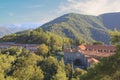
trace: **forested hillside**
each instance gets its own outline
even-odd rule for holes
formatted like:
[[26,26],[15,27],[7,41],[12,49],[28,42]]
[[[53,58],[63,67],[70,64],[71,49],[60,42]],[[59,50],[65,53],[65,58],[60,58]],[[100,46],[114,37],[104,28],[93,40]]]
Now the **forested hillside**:
[[60,17],[40,27],[42,28],[46,31],[47,30],[56,34],[61,35],[59,36],[64,36],[74,39],[81,39],[87,42],[94,42],[95,40],[100,41],[107,43],[107,42],[109,38],[107,32],[107,28],[105,28],[103,23],[100,21],[98,17],[89,15],[85,15],[70,13],[71,14],[67,14]]
[[44,44],[48,45],[51,49],[53,51],[60,51],[64,48],[62,47],[70,47],[70,45],[76,43],[76,42],[70,39],[65,37],[61,37],[55,34],[50,32],[44,31],[41,29],[35,29],[37,30],[30,31],[26,31],[21,33],[13,34],[5,36],[4,37],[0,39],[1,42],[13,42],[18,43],[33,44]]
[[85,41],[91,43],[89,42],[94,42],[95,40],[104,42],[104,43],[108,44],[109,42],[109,37],[110,39],[108,32],[109,30],[113,30],[115,28],[120,29],[120,22],[119,24],[120,17],[120,13],[110,13],[102,14],[98,16],[86,15],[71,13],[69,13],[55,19],[54,20],[47,23],[41,26],[42,29],[46,31],[46,30],[52,32],[61,36],[65,36],[73,39],[81,39]]

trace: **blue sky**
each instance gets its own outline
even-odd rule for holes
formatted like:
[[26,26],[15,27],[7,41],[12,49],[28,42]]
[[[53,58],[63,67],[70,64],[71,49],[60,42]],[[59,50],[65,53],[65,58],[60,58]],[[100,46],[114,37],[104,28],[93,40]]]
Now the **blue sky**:
[[38,23],[42,24],[51,20],[55,18],[64,14],[73,12],[83,14],[98,15],[103,13],[112,12],[119,12],[120,10],[120,0],[0,0],[0,24],[18,24],[27,22]]
[[66,1],[64,0],[0,0],[0,23],[21,23],[28,22],[43,23],[52,19],[60,15],[61,14],[57,14],[58,5],[59,5],[64,2]]

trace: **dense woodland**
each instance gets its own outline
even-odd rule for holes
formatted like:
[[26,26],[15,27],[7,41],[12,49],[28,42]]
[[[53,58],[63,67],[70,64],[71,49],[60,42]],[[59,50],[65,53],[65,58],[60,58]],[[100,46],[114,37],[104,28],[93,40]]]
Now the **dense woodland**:
[[4,36],[4,37],[0,39],[1,42],[10,42],[23,43],[28,44],[26,43],[31,44],[44,44],[48,45],[51,49],[52,50],[56,48],[56,50],[60,50],[64,47],[71,47],[71,45],[78,45],[82,43],[84,43],[84,41],[80,39],[71,39],[66,37],[62,37],[53,33],[47,31],[43,31],[42,28],[41,28],[34,30],[30,31],[26,31],[14,34]]
[[0,39],[0,41],[5,42],[10,42],[21,43],[25,44],[23,43],[28,44],[44,44],[48,46],[49,46],[50,51],[52,52],[61,51],[62,50],[64,46],[70,46],[70,45],[72,41],[73,40],[71,40],[68,38],[63,38],[54,34],[49,32],[45,32],[41,29],[37,29],[33,31],[27,31],[20,33],[16,34],[8,35]]
[[76,41],[74,42],[67,38],[63,38],[49,32],[45,32],[40,29],[37,29],[37,30],[25,32],[17,34],[9,35],[2,38],[1,41],[13,41],[23,43],[37,43],[41,44],[38,49],[37,52],[33,53],[30,52],[22,48],[13,47],[6,49],[1,50],[0,53],[0,64],[1,62],[0,69],[0,79],[3,80],[120,80],[120,44],[119,46],[120,38],[120,32],[116,30],[112,31],[110,31],[111,39],[111,43],[115,45],[116,45],[117,49],[116,54],[107,58],[103,58],[100,63],[91,67],[87,70],[83,70],[78,68],[74,69],[72,67],[70,64],[64,64],[64,61],[62,57],[59,59],[58,60],[57,53],[58,51],[62,51],[62,49],[64,46],[65,45],[70,45],[71,43],[75,43]]
[[[73,79],[74,80],[78,79],[79,80],[81,75],[85,74],[87,72],[81,69],[77,68],[74,70],[71,66],[70,64],[65,65],[63,59],[59,60],[54,56],[49,56],[45,54],[48,54],[48,47],[44,44],[42,45],[41,45],[36,53],[31,53],[28,51],[21,48],[13,47],[12,47],[8,49],[1,50],[0,55],[0,64],[1,62],[0,69],[0,79],[3,80],[69,80]],[[43,50],[41,52],[41,49],[45,49]]]

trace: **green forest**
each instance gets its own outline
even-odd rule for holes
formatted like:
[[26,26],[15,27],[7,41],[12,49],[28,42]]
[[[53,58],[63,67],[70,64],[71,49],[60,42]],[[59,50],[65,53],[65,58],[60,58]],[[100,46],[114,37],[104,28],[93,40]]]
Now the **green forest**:
[[[48,47],[44,46],[46,45],[44,44],[42,45],[41,45],[36,53],[30,53],[29,51],[25,50],[22,48],[12,47],[7,49],[1,50],[0,55],[0,64],[1,62],[0,69],[0,79],[3,80],[69,80],[74,79],[74,80],[78,79],[79,80],[80,76],[86,73],[87,72],[81,69],[77,68],[74,70],[71,66],[70,64],[65,65],[64,62],[64,60],[62,59],[58,61],[56,57],[54,56],[49,56],[45,55],[48,53]],[[43,50],[41,52],[41,49],[45,49]]]
[[[1,62],[0,69],[0,80],[120,80],[120,44],[119,46],[120,38],[120,32],[115,29],[114,31],[110,31],[109,33],[111,37],[111,44],[115,45],[117,49],[116,54],[112,56],[105,58],[101,59],[100,63],[97,64],[85,70],[78,68],[74,69],[70,64],[64,64],[64,59],[59,55],[56,53],[62,51],[65,46],[70,46],[71,44],[75,44],[79,42],[80,41],[74,41],[64,37],[64,38],[61,37],[49,32],[45,32],[40,29],[35,29],[37,30],[19,33],[6,36],[2,38],[1,37],[1,41],[14,41],[17,43],[26,43],[33,44],[31,43],[41,44],[38,49],[35,53],[31,53],[31,52],[22,48],[13,47],[6,49],[4,49],[0,50],[0,64]],[[59,59],[58,60],[58,55],[61,58]]]

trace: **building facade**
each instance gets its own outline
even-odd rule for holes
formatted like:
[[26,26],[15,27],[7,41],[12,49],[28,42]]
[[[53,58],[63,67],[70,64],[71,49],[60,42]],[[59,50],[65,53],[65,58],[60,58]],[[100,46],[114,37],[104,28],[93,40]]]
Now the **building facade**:
[[64,49],[64,59],[65,63],[69,63],[73,65],[74,67],[75,65],[74,64],[76,60],[79,65],[80,63],[80,66],[84,66],[84,68],[87,68],[94,64],[101,62],[99,60],[99,59],[104,57],[108,57],[115,54],[116,48],[113,46],[99,45],[82,45],[78,46],[78,48],[74,48],[72,49],[68,48]]
[[97,59],[100,58],[104,57],[108,57],[115,54],[116,48],[115,47],[110,45],[111,46],[103,45],[80,45],[79,48],[84,55],[88,55]]
[[21,47],[25,49],[30,51],[31,52],[36,52],[38,48],[40,45],[41,44],[17,44],[13,42],[1,42],[0,45],[0,49],[4,49],[12,47],[16,47],[20,48]]
[[[64,62],[67,64],[68,63],[72,65],[74,66],[72,67],[77,67],[86,69],[91,66],[91,65],[97,62],[99,62],[99,61],[93,58],[92,58],[89,56],[83,54],[80,50],[76,49],[65,49],[64,52]],[[94,61],[96,60],[96,62]]]

